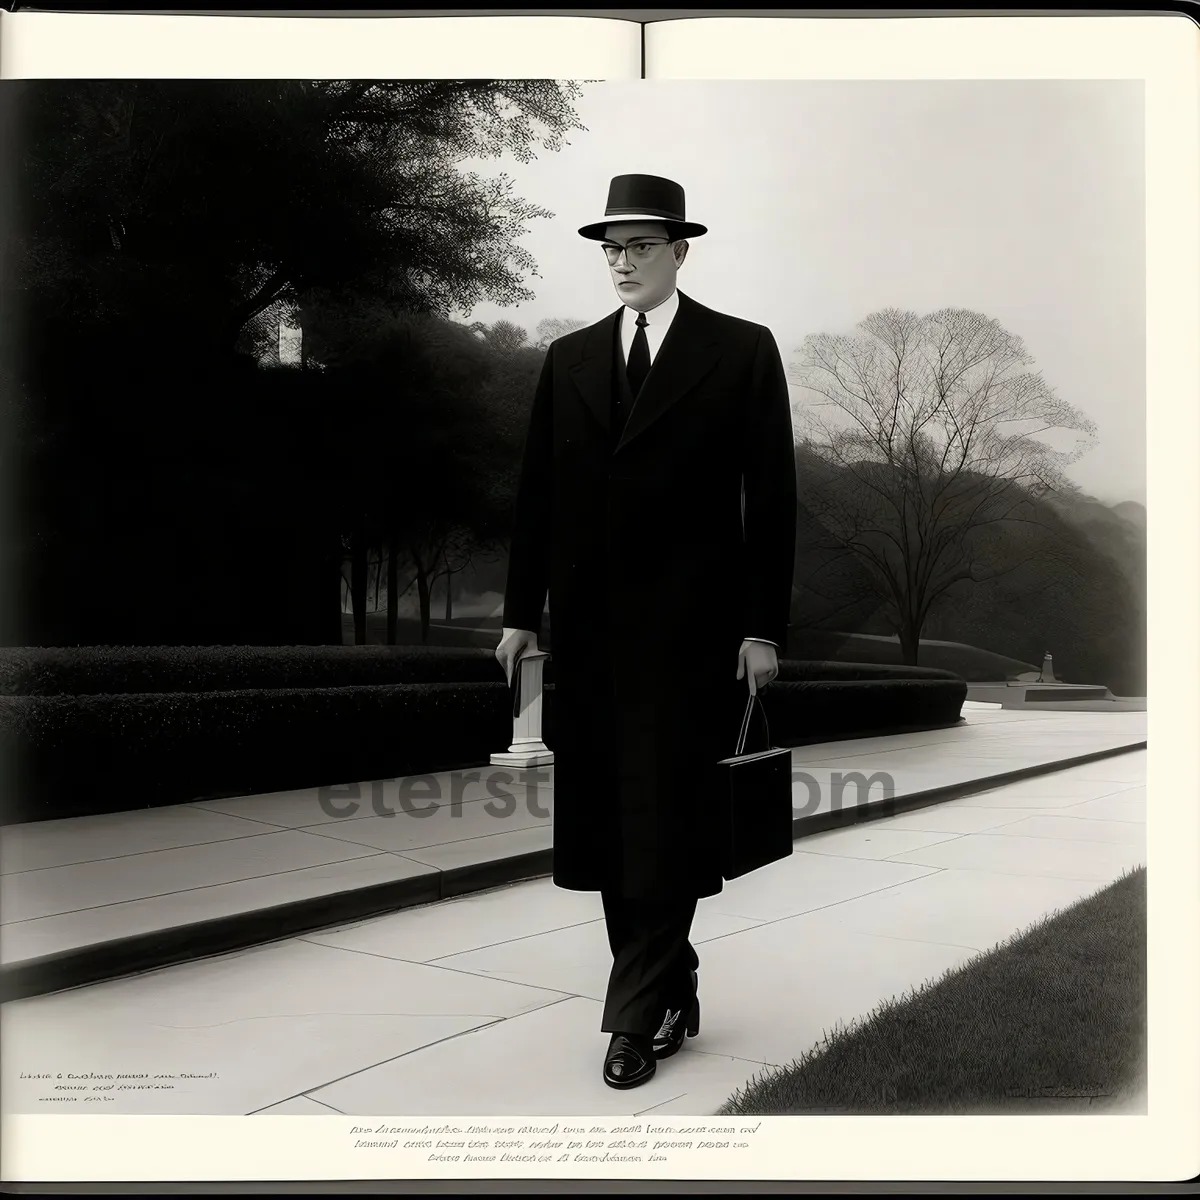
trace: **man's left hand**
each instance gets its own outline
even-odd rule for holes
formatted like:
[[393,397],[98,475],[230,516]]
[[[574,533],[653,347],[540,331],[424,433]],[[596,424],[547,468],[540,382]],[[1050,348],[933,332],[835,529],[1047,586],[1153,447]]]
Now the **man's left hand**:
[[775,647],[769,643],[754,641],[744,641],[740,647],[737,676],[739,680],[745,677],[748,670],[753,674],[756,690],[775,679],[779,671],[777,652]]

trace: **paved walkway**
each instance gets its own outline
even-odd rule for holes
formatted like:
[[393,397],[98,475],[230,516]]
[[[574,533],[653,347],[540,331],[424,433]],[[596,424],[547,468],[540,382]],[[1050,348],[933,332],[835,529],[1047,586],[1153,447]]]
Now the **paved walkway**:
[[[542,875],[550,868],[553,767],[518,778],[502,767],[338,787],[324,802],[315,788],[4,827],[0,850],[0,967],[9,996],[26,996],[196,956],[198,946],[218,951]],[[1096,714],[1037,713],[970,706],[965,723],[953,728],[806,746],[793,750],[796,836],[860,820],[891,799],[904,804],[1012,779],[1013,773],[1044,771],[1078,758],[1145,743],[1145,712]],[[864,795],[852,781],[840,791],[834,777],[854,771],[879,778]]]
[[[700,905],[694,931],[701,959],[703,1033],[644,1087],[620,1093],[604,1087],[598,1072],[606,1040],[598,1028],[609,959],[598,896],[560,891],[543,878],[82,988],[11,1002],[3,1007],[2,1080],[6,1111],[217,1114],[498,1115],[708,1114],[765,1066],[789,1062],[837,1027],[982,952],[1045,914],[1090,894],[1145,860],[1145,751],[1132,751],[874,821],[803,837],[789,859],[733,883]],[[885,769],[898,778],[970,775],[1043,757],[1049,737],[1060,761],[1121,738],[1145,738],[1145,714],[1036,714],[970,709],[971,729],[807,748],[806,770]],[[183,807],[228,822],[273,819],[267,830],[214,836],[204,843],[245,864],[244,844],[291,837],[325,843],[333,853],[430,862],[464,851],[426,846],[380,849],[379,838],[303,828],[306,800],[282,795]],[[133,856],[115,835],[78,846],[75,867],[107,863],[108,906],[178,904],[195,879],[163,868],[157,897],[148,897],[129,866],[139,858],[186,853],[145,845]],[[174,1074],[174,1078],[64,1101],[27,1073]],[[51,915],[53,887],[29,891],[21,921],[74,916],[63,899]],[[72,869],[51,855],[49,837],[40,852],[46,873]],[[474,840],[529,836],[520,832],[476,833]],[[278,886],[274,868],[257,876],[267,888]]]

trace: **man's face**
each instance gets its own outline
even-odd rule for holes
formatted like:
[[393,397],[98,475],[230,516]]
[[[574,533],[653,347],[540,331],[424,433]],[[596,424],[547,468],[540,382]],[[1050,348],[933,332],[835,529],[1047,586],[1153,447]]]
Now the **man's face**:
[[[687,251],[687,242],[668,244],[669,234],[665,224],[652,222],[623,222],[607,226],[605,244],[610,254],[610,269],[617,294],[625,305],[637,311],[649,311],[667,299],[675,289],[677,273]],[[611,259],[616,247],[623,247],[627,250],[612,264]]]

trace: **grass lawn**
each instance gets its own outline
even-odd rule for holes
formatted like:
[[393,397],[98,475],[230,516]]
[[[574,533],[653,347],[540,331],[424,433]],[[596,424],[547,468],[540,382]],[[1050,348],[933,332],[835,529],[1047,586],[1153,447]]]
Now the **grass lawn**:
[[848,1029],[838,1031],[794,1063],[751,1081],[720,1108],[720,1115],[788,1115],[836,1112],[857,1115],[907,1114],[1006,1115],[1099,1113],[1129,1105],[1128,1112],[1144,1112],[1146,1017],[1146,874],[1144,866],[1127,874],[1099,892],[1053,915],[901,999],[889,1001]]

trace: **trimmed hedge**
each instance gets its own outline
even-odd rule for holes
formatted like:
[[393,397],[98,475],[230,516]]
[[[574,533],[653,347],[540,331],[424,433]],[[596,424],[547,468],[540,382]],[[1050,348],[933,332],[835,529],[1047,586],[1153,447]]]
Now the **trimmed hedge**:
[[877,664],[853,662],[817,660],[780,660],[779,673],[772,689],[781,682],[822,682],[839,681],[852,682],[898,680],[939,680],[962,681],[962,677],[949,670],[893,664]]
[[[788,747],[839,738],[876,735],[920,728],[935,728],[957,723],[967,692],[967,683],[952,676],[945,678],[915,678],[891,677],[845,680],[812,678],[801,681],[784,681],[782,668],[779,678],[761,691],[760,696],[768,721],[772,745]],[[554,742],[554,721],[553,684],[545,688],[543,707],[543,734],[550,748]],[[801,669],[810,664],[790,664]]]
[[220,795],[242,795],[410,775],[487,762],[491,752],[508,748],[512,733],[511,692],[501,683],[427,684],[332,688],[239,690],[111,695],[0,697],[0,763],[5,771],[2,824],[160,806]]
[[[109,694],[369,686],[440,683],[496,683],[504,679],[492,649],[484,647],[387,646],[292,646],[288,647],[40,647],[0,649],[0,696],[102,695]],[[778,681],[925,678],[958,679],[953,672],[929,668],[850,662],[782,660]],[[554,659],[546,660],[544,680],[553,683]]]
[[[308,788],[479,766],[512,740],[512,699],[491,649],[402,647],[84,648],[7,650],[0,654],[0,765],[4,797],[0,824],[154,807],[212,797]],[[779,678],[761,693],[774,744],[787,746],[834,738],[949,725],[958,720],[967,685],[951,672],[880,664],[782,662]],[[550,659],[543,712],[545,737],[554,746],[554,685]]]
[[123,693],[189,692],[326,687],[348,687],[428,683],[503,683],[503,676],[493,650],[479,647],[373,646],[284,646],[280,647],[210,646],[124,647],[88,646],[84,647],[37,647],[0,649],[0,695],[89,695]]
[[[847,663],[853,662],[872,666],[885,663],[901,665],[901,650],[898,640],[866,634],[796,628],[789,630],[786,656],[797,661],[832,659]],[[1037,670],[1038,666],[969,644],[921,639],[920,658],[923,664],[950,671],[969,682],[1000,682],[1026,671]]]
[[945,678],[909,678],[899,677],[852,680],[811,679],[804,681],[783,681],[782,676],[762,691],[761,698],[774,746],[796,746],[823,740],[876,735],[920,728],[934,728],[958,722],[967,691],[967,683],[952,676]]

